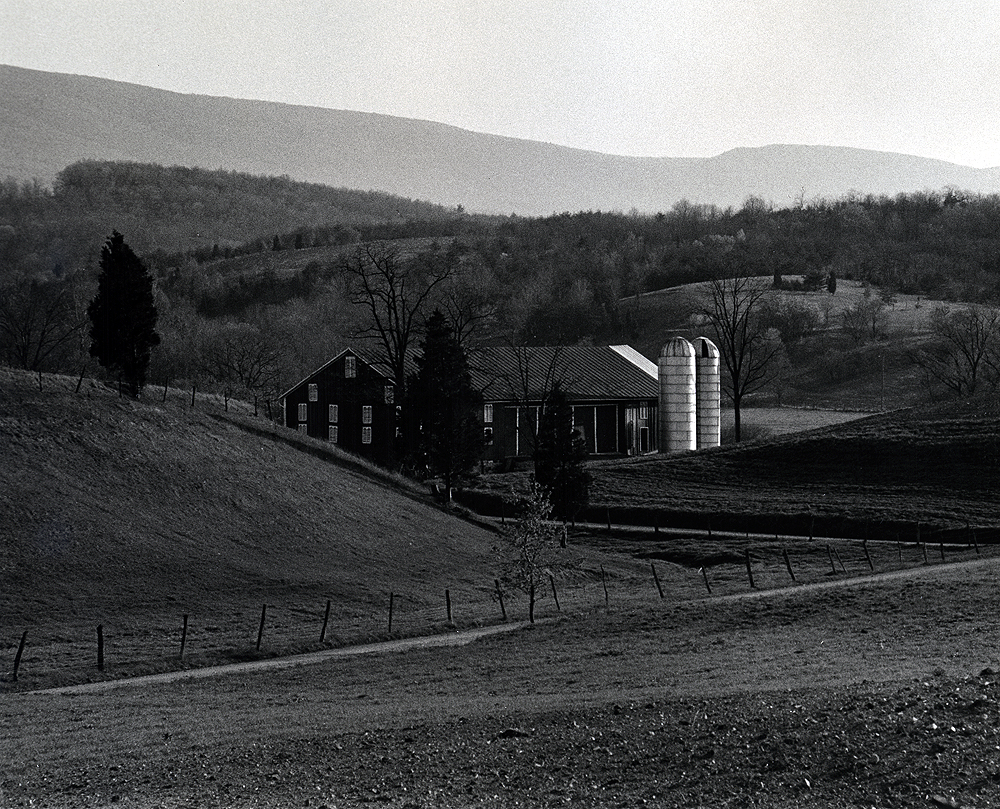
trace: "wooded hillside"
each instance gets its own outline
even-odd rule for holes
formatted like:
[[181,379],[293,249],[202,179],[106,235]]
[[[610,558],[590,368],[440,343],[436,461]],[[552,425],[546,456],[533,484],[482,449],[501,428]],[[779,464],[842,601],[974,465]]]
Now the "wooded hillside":
[[[133,164],[87,162],[65,168],[54,188],[7,183],[0,187],[0,280],[5,292],[0,343],[5,361],[16,367],[78,373],[87,354],[82,315],[93,294],[93,267],[102,242],[116,228],[145,261],[155,279],[163,342],[154,355],[150,379],[233,390],[233,346],[266,366],[270,398],[370,329],[348,272],[352,254],[368,244],[419,274],[433,267],[448,273],[450,282],[427,300],[416,327],[438,306],[470,320],[473,343],[508,342],[518,344],[631,343],[653,357],[668,335],[697,329],[702,303],[697,292],[653,295],[648,292],[734,275],[762,276],[778,290],[762,315],[780,338],[789,364],[782,378],[793,382],[766,395],[793,402],[796,384],[813,397],[823,388],[825,405],[859,385],[888,385],[872,379],[871,344],[889,368],[888,389],[910,402],[924,383],[905,365],[914,343],[926,339],[927,327],[899,329],[889,317],[897,298],[931,313],[936,301],[992,303],[1000,296],[1000,197],[967,194],[955,189],[887,197],[855,196],[776,209],[753,197],[738,209],[680,203],[654,217],[591,211],[537,218],[480,217],[400,198],[227,172]],[[851,290],[865,293],[848,307],[829,304]],[[58,351],[43,325],[62,322]],[[841,279],[841,293],[828,294],[829,279]]]

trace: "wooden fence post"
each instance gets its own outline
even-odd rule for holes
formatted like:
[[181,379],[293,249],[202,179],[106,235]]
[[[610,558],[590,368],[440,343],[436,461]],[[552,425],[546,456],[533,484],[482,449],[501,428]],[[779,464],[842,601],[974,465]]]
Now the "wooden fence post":
[[868,548],[868,541],[866,538],[863,542],[863,547],[866,559],[871,571],[874,572],[874,566]]
[[605,598],[606,608],[609,607],[609,595],[608,591],[605,571],[603,565],[601,565],[601,575],[602,583],[604,591]]
[[331,601],[329,598],[326,602],[325,610],[320,640],[321,643],[325,642],[325,637],[327,630],[331,607]]
[[836,575],[837,572],[834,560],[831,546],[828,543],[826,547],[827,548],[829,560],[831,565],[831,570],[833,575]]
[[709,594],[711,595],[712,593],[711,587],[708,579],[706,567],[703,567],[699,569],[702,574],[704,583],[706,587]]
[[196,382],[192,384],[191,405],[192,409],[195,405],[196,391],[197,386]]
[[750,552],[749,548],[745,548],[745,562],[749,583],[751,589],[755,589],[755,585],[753,575]]
[[558,596],[554,579],[553,575],[549,574],[550,583],[554,599],[555,604],[557,611],[561,612],[561,608],[559,602]]
[[392,633],[393,614],[394,606],[394,592],[390,592],[389,606],[388,623],[388,635]]
[[97,650],[98,670],[102,672],[104,671],[104,642],[103,625],[98,625],[97,630]]
[[927,552],[926,543],[921,542],[917,541],[921,548],[925,565],[930,563],[927,556]]
[[942,562],[946,561],[945,556],[944,543],[942,539],[939,543],[940,556]]
[[182,635],[180,647],[179,658],[183,660],[186,643],[186,637],[188,629],[188,621],[189,617],[188,614],[184,614],[182,621]]
[[971,530],[973,543],[977,556],[980,555],[980,550],[979,545],[977,539],[976,529],[973,527]]
[[662,600],[664,597],[664,595],[662,587],[656,571],[654,563],[650,562],[653,578],[660,597]]
[[707,514],[707,521],[708,539],[712,539],[713,535],[712,530],[711,518],[711,514]]
[[529,623],[534,624],[535,590],[535,584],[533,580],[529,584]]
[[265,623],[267,606],[265,602],[262,606],[262,608],[256,644],[256,650],[260,651]]
[[507,619],[507,615],[504,603],[503,594],[500,584],[498,579],[495,579],[495,585],[496,591],[500,605],[503,620],[506,621]]
[[607,527],[610,532],[612,526],[611,522],[610,507],[608,507],[606,511],[607,515]]
[[450,592],[447,588],[445,591],[447,621],[449,624],[452,623],[452,614]]
[[12,677],[13,681],[17,682],[18,672],[26,642],[28,632],[26,629],[22,634],[15,657],[14,661]]
[[786,568],[793,582],[796,581],[795,577],[790,561],[789,555],[786,549],[783,549],[782,552]]
[[842,572],[847,573],[846,568],[839,553],[838,549],[834,548],[834,553],[838,562],[841,566]]

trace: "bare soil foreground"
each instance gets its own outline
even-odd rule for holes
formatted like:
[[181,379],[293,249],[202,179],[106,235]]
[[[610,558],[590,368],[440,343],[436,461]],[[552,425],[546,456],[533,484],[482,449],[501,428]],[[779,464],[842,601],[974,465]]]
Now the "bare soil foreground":
[[877,576],[821,588],[799,588],[672,602],[655,599],[566,612],[560,618],[463,646],[341,658],[299,667],[78,694],[9,693],[1,697],[0,807],[246,807],[699,806],[724,807],[987,807],[1000,805],[1000,613],[999,560],[993,558],[919,567],[903,575]]

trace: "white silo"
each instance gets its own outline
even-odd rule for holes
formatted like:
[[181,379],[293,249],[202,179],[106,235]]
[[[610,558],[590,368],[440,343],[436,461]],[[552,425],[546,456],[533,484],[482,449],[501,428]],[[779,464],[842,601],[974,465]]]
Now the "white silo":
[[720,353],[716,345],[709,338],[699,337],[692,342],[695,351],[697,416],[697,449],[720,446],[721,385],[720,376]]
[[659,382],[659,448],[661,452],[676,452],[696,449],[696,383],[695,348],[683,337],[674,337],[667,342],[661,351],[658,362]]

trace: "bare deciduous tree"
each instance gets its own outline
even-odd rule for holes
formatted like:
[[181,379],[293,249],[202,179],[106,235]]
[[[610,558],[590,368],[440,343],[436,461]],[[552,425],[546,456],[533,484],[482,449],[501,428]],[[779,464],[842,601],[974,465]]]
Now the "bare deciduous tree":
[[540,419],[536,417],[535,406],[539,412],[544,411],[553,390],[558,386],[564,391],[571,390],[573,381],[568,375],[568,366],[563,347],[540,347],[516,345],[511,342],[503,349],[512,353],[511,372],[499,374],[492,368],[486,367],[484,355],[473,353],[469,364],[486,375],[495,377],[484,393],[489,398],[491,393],[498,393],[500,398],[513,401],[519,412],[518,427],[518,438],[526,443],[531,455],[535,454]]
[[985,383],[994,389],[1000,381],[1000,312],[986,307],[976,305],[953,311],[946,306],[936,307],[931,318],[932,340],[930,344],[911,353],[911,358],[927,375],[958,395],[972,395]]
[[494,549],[498,563],[499,580],[507,586],[525,593],[529,600],[529,621],[534,624],[534,608],[538,597],[544,593],[544,584],[546,577],[556,577],[559,573],[577,567],[580,561],[573,558],[566,548],[564,526],[559,526],[551,522],[552,508],[541,487],[533,482],[529,495],[520,503],[521,513],[511,526],[502,531]]
[[423,322],[426,308],[436,287],[452,275],[454,266],[445,254],[429,253],[405,258],[393,247],[383,243],[370,243],[359,246],[356,251],[341,262],[340,268],[349,284],[351,301],[366,310],[367,318],[357,336],[376,339],[383,360],[390,369],[399,395],[406,391],[406,362],[409,350]]
[[766,386],[773,372],[773,360],[781,350],[781,343],[770,337],[759,316],[762,303],[768,291],[768,286],[755,277],[738,276],[713,280],[710,284],[703,313],[709,320],[725,371],[723,375],[723,388],[734,405],[734,434],[736,442],[741,439],[741,406],[744,398]]
[[204,349],[204,371],[222,385],[227,396],[241,388],[255,395],[262,395],[266,398],[275,392],[279,375],[280,355],[278,348],[262,329],[247,323],[224,323],[210,339]]
[[41,281],[34,279],[20,278],[0,288],[0,352],[11,365],[33,371],[48,369],[59,354],[70,347],[74,338],[83,328],[85,317],[76,302],[71,285],[68,281]]
[[872,341],[878,340],[886,336],[885,302],[880,298],[867,293],[865,297],[842,312],[843,330],[859,345]]

